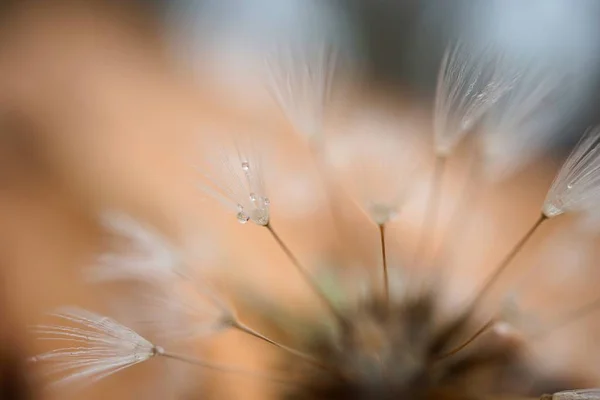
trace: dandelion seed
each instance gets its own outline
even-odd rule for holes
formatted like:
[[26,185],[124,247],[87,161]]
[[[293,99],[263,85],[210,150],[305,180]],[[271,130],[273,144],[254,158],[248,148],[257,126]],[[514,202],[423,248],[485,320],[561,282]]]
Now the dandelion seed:
[[561,168],[550,189],[543,205],[543,214],[550,219],[566,212],[587,210],[596,205],[600,198],[600,127],[589,128],[584,135]]
[[382,134],[382,130],[372,122],[364,126],[357,126],[357,131],[341,135],[328,146],[329,161],[337,172],[341,181],[361,207],[374,222],[379,225],[385,224],[394,218],[399,212],[416,180],[419,167],[415,149],[407,140],[398,136]]
[[87,269],[86,278],[92,282],[103,282],[119,280],[162,281],[184,274],[181,258],[165,239],[158,233],[127,215],[116,213],[106,213],[101,220],[104,227],[122,241],[121,245],[125,244],[124,248],[117,248],[102,254],[97,259],[95,265]]
[[48,376],[61,377],[50,384],[53,388],[76,382],[90,384],[98,381],[122,370],[147,360],[156,355],[158,348],[134,331],[107,317],[79,308],[69,307],[57,311],[53,316],[60,318],[69,323],[80,325],[80,327],[73,327],[59,324],[53,325],[38,325],[32,330],[40,335],[39,340],[66,342],[66,346],[32,357],[29,361],[37,363],[44,363],[49,365]]
[[143,327],[145,331],[150,332],[162,341],[176,342],[187,340],[202,338],[217,334],[231,327],[232,322],[235,318],[233,309],[216,294],[206,286],[191,282],[182,282],[177,285],[160,291],[144,292],[133,301],[128,303],[133,305],[128,308],[123,302],[119,302],[119,312],[127,315],[126,320],[137,326]]
[[440,157],[447,157],[487,111],[503,96],[513,88],[515,77],[502,72],[499,55],[493,53],[493,49],[489,48],[484,50],[466,49],[464,44],[456,44],[445,51],[438,77],[434,116],[434,141],[436,154]]
[[242,137],[235,137],[235,146],[231,149],[220,149],[217,158],[209,157],[210,171],[201,171],[211,185],[202,184],[201,188],[205,193],[219,201],[226,207],[234,212],[238,221],[243,224],[250,221],[261,226],[265,226],[269,223],[270,215],[270,200],[266,194],[263,174],[262,157],[254,142],[248,139],[241,143]]
[[292,45],[288,48],[281,49],[267,58],[268,88],[286,116],[299,134],[311,140],[320,137],[323,131],[325,111],[331,99],[332,86],[338,63],[337,53],[324,44],[316,48]]

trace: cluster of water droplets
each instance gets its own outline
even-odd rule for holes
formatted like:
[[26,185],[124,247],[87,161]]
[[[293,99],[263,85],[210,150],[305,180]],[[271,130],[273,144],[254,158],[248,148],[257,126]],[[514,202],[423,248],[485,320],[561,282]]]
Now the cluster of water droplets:
[[270,201],[268,197],[260,195],[253,191],[252,190],[252,172],[250,164],[247,160],[241,163],[242,172],[243,171],[251,190],[248,197],[248,201],[245,206],[241,204],[237,205],[238,212],[237,213],[237,221],[243,224],[251,221],[259,225],[265,226],[269,223],[270,213],[269,209],[270,205]]

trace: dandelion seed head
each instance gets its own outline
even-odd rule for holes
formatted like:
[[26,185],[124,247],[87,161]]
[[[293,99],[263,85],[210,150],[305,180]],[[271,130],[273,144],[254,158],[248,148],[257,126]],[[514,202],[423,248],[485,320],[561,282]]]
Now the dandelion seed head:
[[595,127],[588,130],[571,153],[559,171],[548,193],[542,208],[543,214],[549,218],[558,216],[566,212],[589,210],[596,205],[600,199],[600,127]]
[[107,317],[82,309],[74,307],[67,307],[58,310],[50,315],[63,320],[66,324],[38,325],[33,328],[39,340],[64,342],[65,346],[30,358],[30,362],[48,364],[47,376],[57,378],[51,383],[51,387],[57,387],[72,383],[90,384],[98,381],[124,369],[145,361],[156,355],[156,349],[154,345],[134,331]]
[[499,54],[495,54],[492,48],[479,50],[459,43],[447,49],[444,55],[438,76],[434,115],[434,142],[436,154],[440,156],[448,156],[460,142],[479,121],[484,114],[508,92],[512,89],[516,77],[502,72]]

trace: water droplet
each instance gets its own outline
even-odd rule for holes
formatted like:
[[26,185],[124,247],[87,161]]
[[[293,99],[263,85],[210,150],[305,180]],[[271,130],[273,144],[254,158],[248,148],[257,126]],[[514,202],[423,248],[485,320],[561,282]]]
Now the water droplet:
[[574,185],[573,183],[569,183],[567,186],[567,189],[571,189],[575,186]]
[[257,195],[254,193],[250,193],[250,196],[249,197],[252,202],[255,202],[257,199]]
[[265,197],[263,200],[264,204],[267,206],[271,205],[270,204],[270,199]]
[[243,224],[247,223],[250,219],[250,217],[242,211],[238,212],[236,218],[237,216],[238,223],[239,221],[242,225]]
[[242,170],[245,171],[249,171],[250,167],[249,162],[245,161],[243,163],[242,161],[241,167],[242,165]]

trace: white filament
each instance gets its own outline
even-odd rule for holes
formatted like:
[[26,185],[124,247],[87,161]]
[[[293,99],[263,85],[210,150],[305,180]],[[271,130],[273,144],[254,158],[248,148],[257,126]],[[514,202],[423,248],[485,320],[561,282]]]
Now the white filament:
[[566,212],[587,210],[596,205],[600,199],[600,127],[594,127],[587,131],[564,163],[551,186],[544,203],[542,211],[546,217],[554,217]]
[[324,44],[315,47],[306,45],[292,45],[287,48],[281,48],[266,59],[268,78],[268,88],[286,116],[298,133],[310,139],[321,136],[323,129],[325,111],[331,99],[332,86],[337,66],[337,53]]
[[466,49],[464,44],[456,44],[445,51],[438,77],[434,116],[434,138],[435,150],[438,156],[448,156],[459,143],[489,109],[493,105],[513,87],[515,77],[502,71],[499,55],[494,53],[493,49],[487,48],[482,51],[471,49]]
[[120,249],[114,249],[104,253],[99,256],[94,266],[88,268],[86,277],[93,282],[103,282],[121,280],[163,281],[183,273],[180,257],[165,239],[158,232],[127,215],[113,212],[105,214],[102,219],[102,223],[107,230],[121,240],[124,247]]

